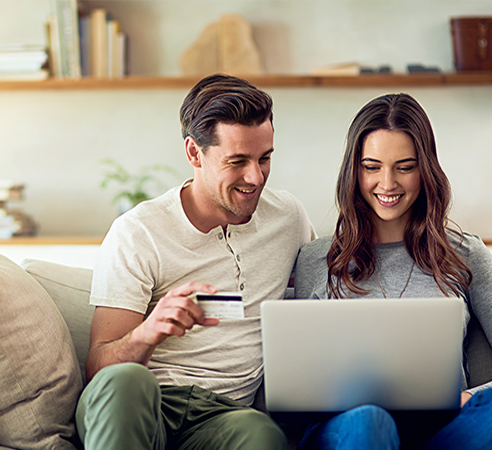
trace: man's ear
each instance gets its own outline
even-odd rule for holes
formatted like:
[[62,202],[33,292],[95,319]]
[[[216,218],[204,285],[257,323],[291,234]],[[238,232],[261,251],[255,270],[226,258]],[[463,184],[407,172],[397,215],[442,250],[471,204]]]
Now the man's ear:
[[196,168],[201,168],[201,158],[200,149],[193,138],[189,135],[185,140],[185,150],[187,158],[191,165]]

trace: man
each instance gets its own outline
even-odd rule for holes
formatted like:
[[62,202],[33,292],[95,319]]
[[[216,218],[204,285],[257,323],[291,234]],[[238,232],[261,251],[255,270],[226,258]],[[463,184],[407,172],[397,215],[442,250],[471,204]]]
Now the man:
[[[236,449],[287,449],[286,436],[268,416],[250,407],[262,379],[261,335],[258,307],[263,299],[283,297],[300,247],[316,237],[302,205],[288,193],[265,189],[273,147],[272,102],[269,96],[243,80],[225,75],[213,75],[200,81],[185,98],[180,115],[187,158],[194,169],[194,178],[153,200],[143,203],[116,220],[104,241],[94,271],[91,301],[96,307],[91,330],[91,342],[86,367],[89,384],[81,396],[76,415],[78,431],[86,449]],[[195,292],[215,293],[219,291],[241,291],[246,318],[239,320],[204,318],[202,309],[188,297]]]

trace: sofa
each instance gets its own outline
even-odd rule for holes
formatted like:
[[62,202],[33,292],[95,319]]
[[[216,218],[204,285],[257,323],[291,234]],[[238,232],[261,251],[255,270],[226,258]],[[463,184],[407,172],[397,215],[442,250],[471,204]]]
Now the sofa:
[[[73,418],[77,400],[85,383],[84,361],[88,351],[90,327],[94,308],[89,305],[92,269],[74,267],[38,260],[27,259],[19,266],[0,254],[0,393],[0,450],[16,449],[21,450],[74,450],[82,447],[76,436]],[[474,386],[492,379],[492,350],[477,320],[473,317],[468,330],[467,352],[470,370],[470,383]],[[254,406],[263,410],[263,395],[260,391]]]
[[85,382],[84,362],[89,346],[89,334],[93,311],[88,301],[92,276],[92,270],[33,260],[25,260],[22,267],[0,255],[0,365],[0,449],[37,450],[74,450],[82,447],[76,435],[73,418],[76,404]]

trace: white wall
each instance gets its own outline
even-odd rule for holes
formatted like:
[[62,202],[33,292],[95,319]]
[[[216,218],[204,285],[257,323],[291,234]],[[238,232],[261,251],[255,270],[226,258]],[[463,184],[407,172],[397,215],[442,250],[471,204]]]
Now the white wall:
[[[421,62],[450,71],[453,67],[449,18],[462,15],[492,15],[492,3],[488,0],[360,0],[126,0],[94,1],[85,3],[105,7],[120,21],[130,37],[132,71],[136,74],[178,75],[178,58],[209,22],[214,21],[224,12],[238,12],[252,23],[257,43],[269,73],[307,73],[312,66],[356,60],[367,65],[391,64],[396,71],[403,71],[407,63]],[[97,91],[0,91],[0,178],[12,178],[27,185],[25,201],[10,205],[20,207],[40,222],[40,234],[103,235],[118,212],[111,202],[114,191],[99,189],[102,173],[100,159],[112,156],[129,168],[158,163],[170,164],[187,176],[192,174],[184,155],[177,112],[187,90]],[[269,186],[291,190],[302,200],[319,234],[331,233],[334,221],[333,193],[347,129],[353,116],[371,98],[395,90],[391,88],[270,88],[275,104],[275,152]],[[492,239],[492,191],[487,183],[492,174],[492,85],[487,86],[398,88],[415,96],[428,112],[435,129],[441,162],[452,183],[454,194],[453,217],[464,229]],[[44,43],[43,24],[50,8],[50,0],[0,0],[0,44],[19,42]]]

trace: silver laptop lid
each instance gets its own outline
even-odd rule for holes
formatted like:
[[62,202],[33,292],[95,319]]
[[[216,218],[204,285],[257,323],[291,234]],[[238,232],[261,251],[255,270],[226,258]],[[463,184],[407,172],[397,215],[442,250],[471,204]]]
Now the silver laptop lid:
[[429,298],[421,299],[292,300],[262,302],[261,310],[266,406],[269,411],[288,412],[332,412],[343,411],[362,404],[376,404],[390,410],[445,410],[459,408],[461,383],[462,331],[462,301],[455,298]]

